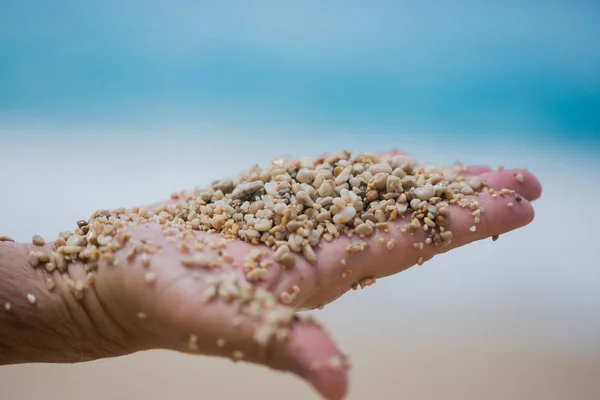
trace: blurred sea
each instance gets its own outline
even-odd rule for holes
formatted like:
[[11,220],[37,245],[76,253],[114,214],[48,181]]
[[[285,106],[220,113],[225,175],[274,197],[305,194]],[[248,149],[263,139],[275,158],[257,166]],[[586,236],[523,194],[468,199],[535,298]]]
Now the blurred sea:
[[[494,399],[597,400],[600,396],[600,261],[596,249],[600,217],[593,211],[600,194],[600,3],[594,1],[414,2],[401,1],[259,2],[76,1],[58,0],[51,2],[0,2],[0,232],[24,241],[36,232],[50,238],[96,209],[143,204],[166,198],[173,191],[200,185],[286,153],[300,156],[340,149],[381,151],[396,147],[422,160],[449,164],[458,160],[468,163],[530,168],[541,180],[545,192],[535,204],[536,220],[524,229],[450,253],[347,296],[316,314],[353,356],[351,399]],[[294,378],[252,366],[161,352],[153,352],[77,365],[29,365],[0,368],[1,399],[179,399],[316,398],[310,389]]]

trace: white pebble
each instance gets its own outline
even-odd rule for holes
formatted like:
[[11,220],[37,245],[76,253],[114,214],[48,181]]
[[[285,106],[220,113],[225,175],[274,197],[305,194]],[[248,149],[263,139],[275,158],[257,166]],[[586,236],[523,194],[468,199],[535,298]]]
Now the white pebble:
[[435,191],[434,187],[430,184],[428,184],[423,187],[418,187],[413,190],[413,194],[419,199],[425,201],[430,199],[430,198],[435,196]]
[[353,207],[347,206],[349,207],[346,207],[340,212],[333,217],[333,219],[334,223],[339,224],[344,224],[352,220],[356,215],[356,209]]
[[264,232],[269,231],[272,227],[272,220],[262,219],[257,221],[254,225],[254,229],[260,232]]
[[382,163],[380,164],[376,164],[372,165],[369,167],[369,171],[374,175],[378,173],[383,173],[392,174],[393,171],[392,168],[389,164]]

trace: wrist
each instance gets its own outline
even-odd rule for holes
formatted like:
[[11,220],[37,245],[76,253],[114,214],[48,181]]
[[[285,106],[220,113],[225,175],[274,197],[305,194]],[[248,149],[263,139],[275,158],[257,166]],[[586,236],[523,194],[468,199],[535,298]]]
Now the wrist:
[[[76,264],[69,265],[68,271],[61,272],[56,268],[50,271],[45,268],[44,256],[36,267],[32,266],[28,256],[32,251],[50,258],[54,248],[53,244],[38,246],[29,244],[0,242],[0,365],[7,364],[37,362],[76,362],[124,354],[128,352],[117,326],[104,314],[93,289],[93,284],[86,282],[87,275],[83,266]],[[79,299],[73,294],[74,284],[81,280],[86,287],[84,296]]]

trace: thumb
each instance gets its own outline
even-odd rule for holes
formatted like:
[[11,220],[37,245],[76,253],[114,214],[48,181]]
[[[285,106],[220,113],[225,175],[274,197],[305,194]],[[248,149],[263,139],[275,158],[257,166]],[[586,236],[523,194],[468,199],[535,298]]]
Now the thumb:
[[[290,308],[276,302],[272,294],[260,288],[248,285],[232,291],[227,282],[222,282],[215,292],[215,296],[209,300],[192,315],[185,315],[180,321],[186,321],[183,334],[188,336],[178,340],[179,345],[174,346],[177,350],[208,355],[227,357],[235,361],[249,362],[266,366],[276,370],[293,373],[307,381],[328,400],[342,400],[346,394],[348,383],[347,364],[346,359],[324,329],[318,323],[308,316],[299,316]],[[228,297],[235,292],[234,298]]]

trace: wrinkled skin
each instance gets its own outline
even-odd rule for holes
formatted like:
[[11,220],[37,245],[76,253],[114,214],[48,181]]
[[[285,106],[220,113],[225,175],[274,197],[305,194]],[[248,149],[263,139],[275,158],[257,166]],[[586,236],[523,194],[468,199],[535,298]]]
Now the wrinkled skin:
[[[296,374],[308,381],[328,400],[342,399],[347,392],[348,378],[346,370],[327,367],[327,359],[340,353],[334,342],[319,324],[297,320],[293,325],[291,337],[283,342],[272,341],[265,351],[252,338],[252,324],[245,319],[239,327],[231,324],[237,311],[235,307],[222,301],[203,302],[204,278],[214,271],[194,270],[181,265],[182,256],[173,243],[167,242],[156,225],[150,224],[131,229],[134,239],[146,236],[163,245],[163,252],[151,256],[151,267],[144,267],[137,258],[132,264],[125,260],[126,247],[117,254],[118,266],[100,265],[93,288],[81,301],[90,322],[82,324],[86,338],[98,337],[96,348],[102,349],[100,353],[91,355],[86,358],[110,357],[147,349],[160,348],[189,352],[187,344],[190,334],[198,335],[198,354],[231,357],[233,350],[243,350],[245,360]],[[530,203],[541,195],[541,186],[535,177],[526,171],[518,171],[525,177],[522,183],[516,182],[514,170],[495,172],[483,167],[471,167],[462,175],[479,175],[487,180],[488,187],[496,189],[514,189],[522,198],[521,202],[510,196],[494,198],[483,192],[478,198],[483,211],[476,232],[468,230],[473,224],[471,210],[452,205],[448,228],[454,233],[450,246],[426,245],[423,250],[415,250],[412,243],[425,241],[424,231],[402,233],[399,229],[407,223],[406,219],[399,219],[390,223],[389,233],[378,233],[360,241],[368,241],[370,245],[366,250],[347,257],[346,247],[357,238],[340,237],[316,250],[317,262],[312,266],[299,256],[293,269],[283,270],[276,264],[270,267],[268,279],[259,284],[276,296],[296,285],[301,289],[298,296],[290,307],[297,309],[312,309],[333,301],[349,290],[359,279],[367,277],[381,278],[398,273],[416,264],[418,256],[428,260],[437,255],[464,245],[525,226],[533,220],[534,212]],[[227,250],[241,266],[247,253],[258,247],[240,241],[230,242]],[[64,279],[55,271],[54,276],[58,286],[53,296],[69,297]],[[71,265],[68,270],[72,279],[86,279],[82,266]],[[150,286],[143,277],[147,271],[155,271],[157,280]],[[389,250],[380,240],[382,236],[384,243],[394,238],[395,246]],[[77,308],[79,303],[66,299],[69,308]],[[226,339],[225,347],[217,347],[217,339]],[[137,316],[141,312],[146,316],[142,319]],[[347,258],[345,266],[339,261]],[[514,207],[506,207],[510,201]]]

